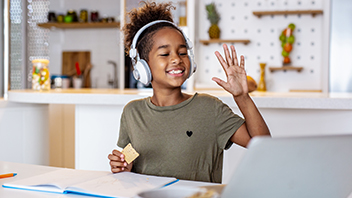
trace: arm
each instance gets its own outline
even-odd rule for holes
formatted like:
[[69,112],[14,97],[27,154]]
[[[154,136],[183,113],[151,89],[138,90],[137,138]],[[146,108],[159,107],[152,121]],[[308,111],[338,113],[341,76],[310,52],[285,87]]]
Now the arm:
[[113,150],[111,155],[110,153],[108,156],[109,161],[110,160],[111,171],[112,173],[116,173],[126,171],[131,172],[132,166],[133,166],[133,162],[132,161],[129,165],[124,159],[124,155],[120,152],[117,150]]
[[226,74],[227,78],[227,82],[215,77],[213,79],[216,83],[222,87],[227,91],[232,94],[234,99],[236,103],[243,115],[246,121],[236,132],[231,138],[231,141],[242,146],[246,147],[250,139],[255,136],[262,135],[270,135],[270,132],[264,120],[261,115],[256,106],[250,97],[248,93],[248,89],[246,72],[244,68],[244,58],[242,55],[240,58],[240,64],[239,64],[234,46],[231,46],[231,56],[228,48],[225,43],[223,46],[225,54],[226,62],[217,50],[215,53]]

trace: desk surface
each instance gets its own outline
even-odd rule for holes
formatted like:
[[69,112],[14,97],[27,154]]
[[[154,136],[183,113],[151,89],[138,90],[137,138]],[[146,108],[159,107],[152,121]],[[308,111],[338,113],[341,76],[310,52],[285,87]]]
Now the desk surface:
[[[17,180],[22,179],[41,174],[55,170],[60,169],[60,168],[45,166],[26,164],[7,162],[0,161],[0,173],[18,173],[16,177],[0,179],[0,198],[24,198],[22,197],[30,198],[37,198],[58,197],[62,198],[69,197],[89,197],[85,196],[70,194],[62,194],[50,193],[22,190],[3,188],[2,184],[10,182]],[[212,185],[212,183],[200,182],[188,181],[181,180],[169,187],[176,186],[201,186]]]

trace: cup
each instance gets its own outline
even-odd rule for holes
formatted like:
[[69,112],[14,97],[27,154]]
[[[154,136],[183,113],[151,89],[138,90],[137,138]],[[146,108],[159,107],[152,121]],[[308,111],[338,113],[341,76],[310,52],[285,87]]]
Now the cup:
[[73,77],[73,86],[75,89],[79,89],[82,88],[83,80],[81,77]]

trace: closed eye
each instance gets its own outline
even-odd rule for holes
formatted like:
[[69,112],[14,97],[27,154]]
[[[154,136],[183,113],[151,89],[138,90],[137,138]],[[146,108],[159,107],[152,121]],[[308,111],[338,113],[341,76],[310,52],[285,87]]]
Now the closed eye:
[[170,54],[160,54],[160,56],[168,56]]

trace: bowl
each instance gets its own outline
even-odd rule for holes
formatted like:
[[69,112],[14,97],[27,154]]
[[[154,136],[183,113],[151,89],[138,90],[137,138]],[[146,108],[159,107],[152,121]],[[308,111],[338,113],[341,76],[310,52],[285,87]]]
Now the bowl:
[[165,187],[167,188],[155,189],[146,191],[138,193],[134,198],[194,198],[220,198],[219,194],[213,191],[211,195],[212,196],[195,196],[198,195],[204,195],[207,193],[207,189],[203,188],[195,187]]

